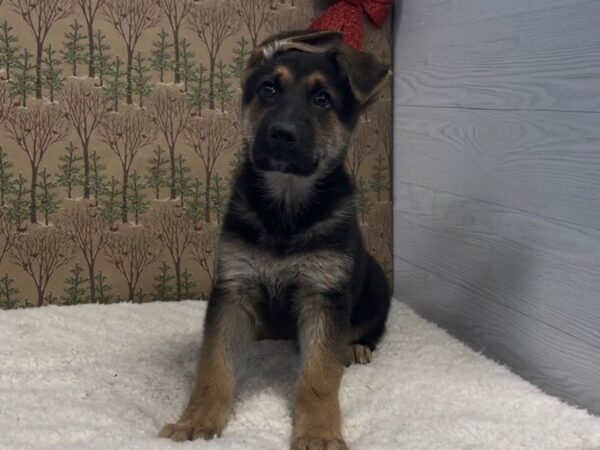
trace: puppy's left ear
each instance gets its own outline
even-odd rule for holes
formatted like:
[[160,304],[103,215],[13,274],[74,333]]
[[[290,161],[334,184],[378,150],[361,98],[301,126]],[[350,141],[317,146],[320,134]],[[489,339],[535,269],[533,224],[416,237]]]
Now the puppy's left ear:
[[334,53],[337,61],[341,69],[348,78],[351,90],[355,98],[361,105],[366,106],[376,100],[377,96],[393,74],[388,66],[380,62],[373,54],[366,52],[360,52],[352,48],[345,46],[339,46]]

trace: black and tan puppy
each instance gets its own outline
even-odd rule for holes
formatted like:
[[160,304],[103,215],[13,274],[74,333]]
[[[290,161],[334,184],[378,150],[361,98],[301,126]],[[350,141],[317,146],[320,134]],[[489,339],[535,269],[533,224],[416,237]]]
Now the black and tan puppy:
[[243,86],[243,133],[245,160],[235,182],[218,247],[216,280],[208,306],[196,383],[188,405],[179,421],[165,426],[160,435],[177,441],[199,438],[208,439],[220,435],[231,413],[234,398],[235,370],[250,343],[256,338],[297,339],[302,357],[302,372],[297,383],[292,449],[344,449],[338,395],[344,364],[369,362],[371,354],[383,333],[389,306],[389,288],[381,268],[364,249],[356,217],[354,190],[344,166],[344,158],[360,114],[368,103],[372,102],[389,77],[390,71],[371,55],[357,52],[341,45],[341,34],[333,32],[304,33],[278,35],[268,40],[252,54]]

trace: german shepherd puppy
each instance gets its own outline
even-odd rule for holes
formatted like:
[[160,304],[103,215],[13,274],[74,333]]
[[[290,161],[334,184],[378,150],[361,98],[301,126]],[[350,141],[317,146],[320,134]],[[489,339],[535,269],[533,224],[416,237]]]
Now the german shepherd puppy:
[[303,368],[297,384],[291,449],[346,449],[341,430],[341,416],[338,393],[345,363],[369,363],[373,350],[383,334],[390,301],[389,287],[381,267],[364,249],[356,217],[354,189],[344,166],[345,156],[360,114],[378,95],[392,72],[372,55],[351,50],[341,43],[342,35],[336,32],[296,32],[271,37],[252,53],[243,82],[242,114],[245,160],[236,178],[218,244],[216,278],[208,305],[196,382],[188,405],[178,422],[164,427],[159,436],[178,441],[219,436],[227,423],[234,401],[235,369],[253,339],[292,339],[298,342]]

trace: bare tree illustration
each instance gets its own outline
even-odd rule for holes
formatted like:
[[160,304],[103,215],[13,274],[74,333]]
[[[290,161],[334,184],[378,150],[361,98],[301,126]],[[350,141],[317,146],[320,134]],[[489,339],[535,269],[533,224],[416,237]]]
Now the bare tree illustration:
[[29,27],[34,35],[36,46],[36,62],[35,66],[36,74],[35,86],[36,96],[38,99],[42,98],[42,64],[44,44],[49,33],[52,28],[58,21],[67,17],[72,13],[74,5],[72,0],[45,0],[41,1],[29,0],[9,0],[9,3],[14,11],[22,18]]
[[215,109],[215,96],[214,81],[217,58],[221,48],[226,39],[232,36],[238,31],[240,24],[239,16],[231,0],[221,0],[213,2],[199,3],[190,11],[188,18],[189,26],[198,36],[207,49],[210,64],[209,67],[209,109]]
[[96,16],[106,2],[106,0],[76,0],[85,20],[88,40],[88,75],[91,79],[95,77],[95,53],[96,45],[95,47],[94,23]]
[[157,4],[152,0],[106,0],[102,8],[104,15],[112,24],[123,40],[126,48],[127,58],[127,104],[132,104],[133,88],[132,79],[133,61],[136,48],[143,33],[147,30],[157,25],[160,21],[160,15],[161,11]]
[[306,29],[310,24],[313,18],[317,17],[318,13],[314,11],[317,10],[315,6],[308,6],[304,9],[298,9],[292,14],[288,11],[282,9],[281,13],[273,14],[269,19],[265,25],[266,30],[270,35],[292,30],[299,30]]
[[90,301],[96,304],[96,270],[98,258],[109,239],[110,235],[110,221],[103,218],[99,215],[95,209],[84,205],[80,205],[69,209],[64,212],[58,224],[58,229],[65,239],[70,241],[75,245],[79,252],[83,257],[87,266],[90,292]]
[[189,15],[196,0],[156,0],[163,13],[167,18],[172,32],[173,38],[174,60],[173,68],[174,74],[174,82],[178,84],[181,82],[181,48],[180,41],[181,29],[184,19]]
[[150,100],[154,116],[153,121],[160,129],[168,147],[170,163],[170,198],[175,199],[177,195],[176,182],[175,148],[180,137],[188,125],[190,121],[193,108],[192,104],[186,100],[185,96],[172,89],[157,89]]
[[130,228],[128,230],[112,234],[105,247],[103,253],[107,259],[121,274],[125,278],[128,288],[128,301],[133,302],[140,278],[146,267],[157,261],[161,256],[156,239],[144,229],[138,228]]
[[364,124],[360,123],[352,139],[352,143],[347,155],[346,161],[349,172],[355,185],[357,185],[358,175],[364,163],[369,156],[373,154],[376,148],[372,143],[373,138],[371,130]]
[[170,256],[172,260],[175,273],[176,289],[176,300],[182,300],[182,263],[185,253],[192,243],[195,233],[192,221],[172,208],[160,208],[154,211],[150,220],[149,229],[156,239],[161,242],[164,248]]
[[122,211],[121,218],[123,223],[128,223],[128,195],[129,177],[132,166],[136,157],[142,148],[153,143],[156,135],[155,126],[148,114],[145,110],[139,110],[129,107],[122,113],[111,113],[105,116],[99,127],[99,133],[102,139],[117,156],[121,164],[122,172]]
[[185,138],[187,142],[194,150],[200,158],[204,170],[205,180],[205,222],[211,222],[211,182],[217,161],[228,149],[232,147],[232,142],[230,136],[232,125],[231,121],[223,117],[213,117],[209,118],[195,118],[191,120],[185,132]]
[[273,11],[265,0],[238,0],[238,10],[242,20],[251,38],[252,48],[257,46],[259,36],[263,28],[268,22],[273,13]]
[[13,96],[10,88],[10,84],[7,82],[0,81],[0,126],[9,115],[13,107]]
[[83,160],[83,176],[84,198],[90,199],[90,143],[93,132],[99,127],[106,113],[108,100],[101,90],[95,88],[86,82],[76,81],[67,83],[60,95],[59,108],[64,115],[72,124],[81,143]]
[[189,253],[193,260],[199,264],[201,268],[208,276],[212,284],[214,282],[215,270],[215,256],[218,234],[218,230],[211,228],[209,228],[200,232],[196,232],[189,248]]
[[31,169],[31,210],[30,219],[32,223],[37,223],[37,208],[36,195],[38,183],[38,174],[40,166],[46,154],[53,145],[65,139],[68,133],[69,125],[65,118],[55,106],[39,103],[32,107],[18,109],[4,122],[4,128],[7,134],[27,155]]
[[70,262],[74,256],[74,248],[69,241],[65,241],[56,229],[47,228],[26,234],[19,235],[10,251],[10,254],[14,262],[19,265],[24,272],[31,277],[35,285],[37,294],[37,307],[43,306],[45,293],[48,285],[56,270]]

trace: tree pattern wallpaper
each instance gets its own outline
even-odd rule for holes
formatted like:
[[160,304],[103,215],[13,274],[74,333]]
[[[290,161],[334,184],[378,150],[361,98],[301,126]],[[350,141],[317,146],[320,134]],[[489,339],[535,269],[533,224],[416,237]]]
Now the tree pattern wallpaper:
[[[247,58],[255,45],[268,35],[285,30],[306,28],[331,2],[320,0],[0,0],[0,308],[7,309],[59,304],[167,301],[207,298],[214,275],[213,265],[219,225],[228,202],[229,184],[242,157],[239,127],[240,82]],[[366,245],[391,274],[392,234],[390,186],[391,174],[391,90],[389,86],[360,123],[346,165],[356,185],[359,217]],[[388,24],[381,30],[367,24],[366,48],[389,63],[391,38]]]

